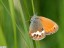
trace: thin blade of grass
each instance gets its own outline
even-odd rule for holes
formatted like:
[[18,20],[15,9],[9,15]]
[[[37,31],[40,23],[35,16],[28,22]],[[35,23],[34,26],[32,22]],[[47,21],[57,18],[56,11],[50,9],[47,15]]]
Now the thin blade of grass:
[[25,32],[26,38],[24,39],[26,39],[28,43],[30,48],[33,48],[33,43],[31,39],[30,40],[29,36],[26,24],[23,11],[22,8],[20,1],[21,0],[18,0],[19,10],[21,17],[23,24]]
[[6,42],[3,32],[1,25],[0,26],[0,46],[6,46],[7,45]]
[[31,0],[33,12],[34,15],[35,13],[35,9],[33,0]]
[[16,25],[21,35],[21,38],[23,38],[28,48],[29,48],[29,45],[25,38],[24,33],[21,32],[24,32],[20,30],[22,29],[17,25]]
[[63,38],[64,34],[64,0],[59,0],[59,19],[60,17],[59,22],[59,27],[58,38],[59,48],[64,48],[64,36]]
[[14,36],[14,48],[17,48],[17,43],[16,32],[16,27],[15,16],[14,7],[13,0],[8,0],[10,9],[11,14],[11,18],[13,26]]
[[41,48],[40,43],[40,41],[35,41],[36,47],[37,48]]
[[[35,1],[31,0],[33,12],[34,16],[36,14],[35,5],[34,7],[34,2]],[[39,41],[35,41],[36,47],[37,48],[41,48],[40,45]]]

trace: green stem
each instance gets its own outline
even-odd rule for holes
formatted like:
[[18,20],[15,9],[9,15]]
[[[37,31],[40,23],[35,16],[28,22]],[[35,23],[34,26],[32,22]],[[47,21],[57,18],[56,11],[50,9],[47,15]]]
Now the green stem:
[[33,44],[31,38],[30,40],[29,36],[26,24],[23,11],[22,8],[20,1],[21,0],[18,0],[18,4],[21,17],[23,24],[26,36],[26,40],[30,42],[27,43],[29,43],[29,47],[32,48],[33,48]]
[[36,47],[37,48],[41,48],[40,43],[39,41],[35,41]]
[[63,38],[64,34],[64,0],[59,0],[59,14],[60,18],[59,23],[60,21],[60,27],[59,25],[60,28],[58,34],[59,47],[60,48],[64,48],[64,36]]
[[19,11],[20,11],[22,22],[23,20],[23,24],[25,32],[28,32],[27,27],[25,21],[24,15],[21,5],[20,1],[18,0]]
[[7,45],[6,42],[3,32],[1,25],[0,26],[0,46],[6,46]]
[[16,31],[16,24],[15,19],[14,15],[15,17],[14,7],[13,0],[8,0],[10,9],[12,22],[13,26],[14,36],[14,48],[17,48],[17,42]]
[[33,12],[34,15],[35,13],[35,9],[33,0],[31,0]]

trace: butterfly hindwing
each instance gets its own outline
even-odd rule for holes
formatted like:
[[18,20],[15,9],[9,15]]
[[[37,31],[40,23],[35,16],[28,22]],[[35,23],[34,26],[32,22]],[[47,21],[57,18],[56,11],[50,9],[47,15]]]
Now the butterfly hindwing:
[[[39,18],[38,17],[34,18],[36,17],[32,18],[29,29],[29,33],[32,38],[32,39],[36,40],[40,40],[44,38],[45,36],[45,34],[41,33],[43,31],[43,27],[41,23]],[[31,35],[34,34],[33,36]],[[41,34],[43,35],[38,35]],[[38,31],[39,31],[39,32],[38,33]],[[38,36],[40,37],[37,37]]]

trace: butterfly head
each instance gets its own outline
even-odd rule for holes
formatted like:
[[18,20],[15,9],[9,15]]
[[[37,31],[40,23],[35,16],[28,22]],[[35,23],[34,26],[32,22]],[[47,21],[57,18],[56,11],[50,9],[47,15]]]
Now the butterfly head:
[[30,21],[33,21],[37,19],[39,17],[35,15],[33,16],[32,17]]

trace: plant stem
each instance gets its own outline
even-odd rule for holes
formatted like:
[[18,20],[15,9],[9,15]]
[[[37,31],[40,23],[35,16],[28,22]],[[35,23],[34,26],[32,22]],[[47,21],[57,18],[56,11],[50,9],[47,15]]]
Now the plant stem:
[[17,43],[16,32],[16,27],[15,16],[14,7],[13,0],[8,0],[10,9],[11,16],[13,28],[14,34],[14,48],[17,48]]

